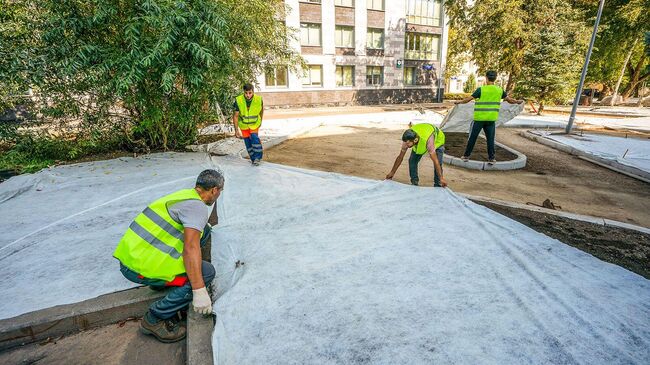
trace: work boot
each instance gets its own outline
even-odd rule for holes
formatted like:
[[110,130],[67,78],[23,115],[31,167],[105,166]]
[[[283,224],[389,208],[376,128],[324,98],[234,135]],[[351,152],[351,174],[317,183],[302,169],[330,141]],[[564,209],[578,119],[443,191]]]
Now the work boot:
[[177,318],[168,319],[166,320],[158,319],[149,312],[147,312],[141,322],[141,332],[148,335],[153,335],[155,338],[164,343],[170,343],[180,341],[186,337],[186,327],[179,323]]

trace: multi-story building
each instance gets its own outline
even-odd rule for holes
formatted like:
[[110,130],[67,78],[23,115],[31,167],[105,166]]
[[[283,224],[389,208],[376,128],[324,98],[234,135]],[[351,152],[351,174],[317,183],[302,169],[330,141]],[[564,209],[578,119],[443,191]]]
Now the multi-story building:
[[447,27],[441,0],[285,0],[288,10],[284,20],[288,27],[299,29],[300,37],[292,45],[303,57],[308,65],[308,70],[293,72],[285,67],[279,67],[268,73],[259,76],[257,81],[266,106],[375,104],[381,103],[435,102],[442,84],[447,44]]

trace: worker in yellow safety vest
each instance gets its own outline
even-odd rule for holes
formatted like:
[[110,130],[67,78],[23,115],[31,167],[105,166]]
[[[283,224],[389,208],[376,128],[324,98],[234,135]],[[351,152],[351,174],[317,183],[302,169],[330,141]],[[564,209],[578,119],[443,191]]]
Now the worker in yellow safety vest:
[[455,104],[463,104],[475,99],[473,121],[470,129],[470,133],[466,148],[463,156],[461,157],[463,161],[468,161],[473,149],[480,131],[483,130],[487,141],[488,163],[490,165],[496,164],[495,153],[495,137],[496,121],[498,120],[501,101],[502,99],[512,104],[521,104],[524,100],[516,100],[510,97],[502,88],[495,84],[497,73],[496,71],[487,71],[486,75],[487,83],[475,90],[472,95],[460,101]]
[[244,92],[237,97],[233,106],[234,109],[233,122],[236,138],[243,138],[251,162],[254,166],[258,166],[263,156],[263,148],[259,136],[259,129],[262,123],[264,111],[262,97],[254,94],[253,88],[253,84],[246,84],[243,88]]
[[403,133],[401,150],[395,161],[391,171],[385,176],[388,180],[392,179],[395,173],[402,162],[407,150],[412,147],[412,151],[409,158],[409,172],[411,184],[419,186],[418,165],[423,155],[428,154],[433,161],[434,169],[434,187],[443,187],[447,186],[446,180],[444,179],[442,165],[443,161],[445,137],[444,133],[437,127],[431,124],[425,123],[413,125]]
[[171,288],[163,298],[152,303],[141,321],[141,332],[152,335],[162,342],[176,342],[186,337],[186,326],[178,319],[178,312],[186,311],[191,301],[195,311],[207,315],[212,314],[212,302],[206,287],[215,277],[215,269],[210,263],[202,260],[201,247],[207,243],[211,228],[208,222],[210,212],[208,206],[213,205],[224,188],[224,178],[221,172],[209,168],[199,174],[194,188],[180,190],[165,196],[153,202],[132,221],[112,255],[119,260],[122,274],[130,281],[149,286],[155,290]]

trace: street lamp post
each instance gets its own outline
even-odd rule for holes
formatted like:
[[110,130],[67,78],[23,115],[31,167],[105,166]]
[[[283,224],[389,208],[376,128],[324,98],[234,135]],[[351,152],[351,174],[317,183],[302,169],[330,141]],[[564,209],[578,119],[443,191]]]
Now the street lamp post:
[[576,94],[573,104],[571,114],[565,131],[567,134],[570,133],[573,123],[575,119],[575,116],[582,92],[590,58],[595,40],[597,33],[598,26],[600,21],[604,4],[604,0],[600,0],[599,7],[596,20],[594,26],[590,43],[584,63],[580,80]]

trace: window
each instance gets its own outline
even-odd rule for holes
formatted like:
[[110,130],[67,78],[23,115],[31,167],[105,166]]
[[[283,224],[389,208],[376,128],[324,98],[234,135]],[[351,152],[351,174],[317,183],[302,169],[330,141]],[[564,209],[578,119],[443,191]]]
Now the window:
[[367,86],[368,85],[382,85],[383,81],[383,67],[379,66],[367,66],[366,79]]
[[366,45],[367,48],[376,49],[384,49],[384,30],[380,29],[368,28],[367,32]]
[[441,0],[408,0],[407,5],[407,22],[410,23],[434,26],[441,26],[441,19],[442,9]]
[[354,27],[346,26],[341,26],[337,25],[335,28],[335,43],[336,47],[341,47],[354,48]]
[[416,67],[405,67],[404,70],[404,81],[405,85],[416,85],[417,83],[417,72]]
[[266,87],[288,87],[287,78],[287,67],[275,67],[270,71],[265,73]]
[[321,25],[312,23],[300,23],[301,35],[301,46],[321,46]]
[[301,2],[315,3],[320,4],[321,2],[321,0],[298,0]]
[[354,7],[354,0],[334,0],[335,6],[339,6]]
[[336,66],[336,86],[354,86],[354,66]]
[[406,59],[425,60],[439,60],[439,44],[440,36],[438,35],[415,33],[406,33],[405,56]]
[[367,9],[376,10],[384,10],[384,1],[382,0],[367,0]]
[[308,69],[306,70],[304,75],[302,79],[302,86],[322,86],[322,65],[308,65]]

